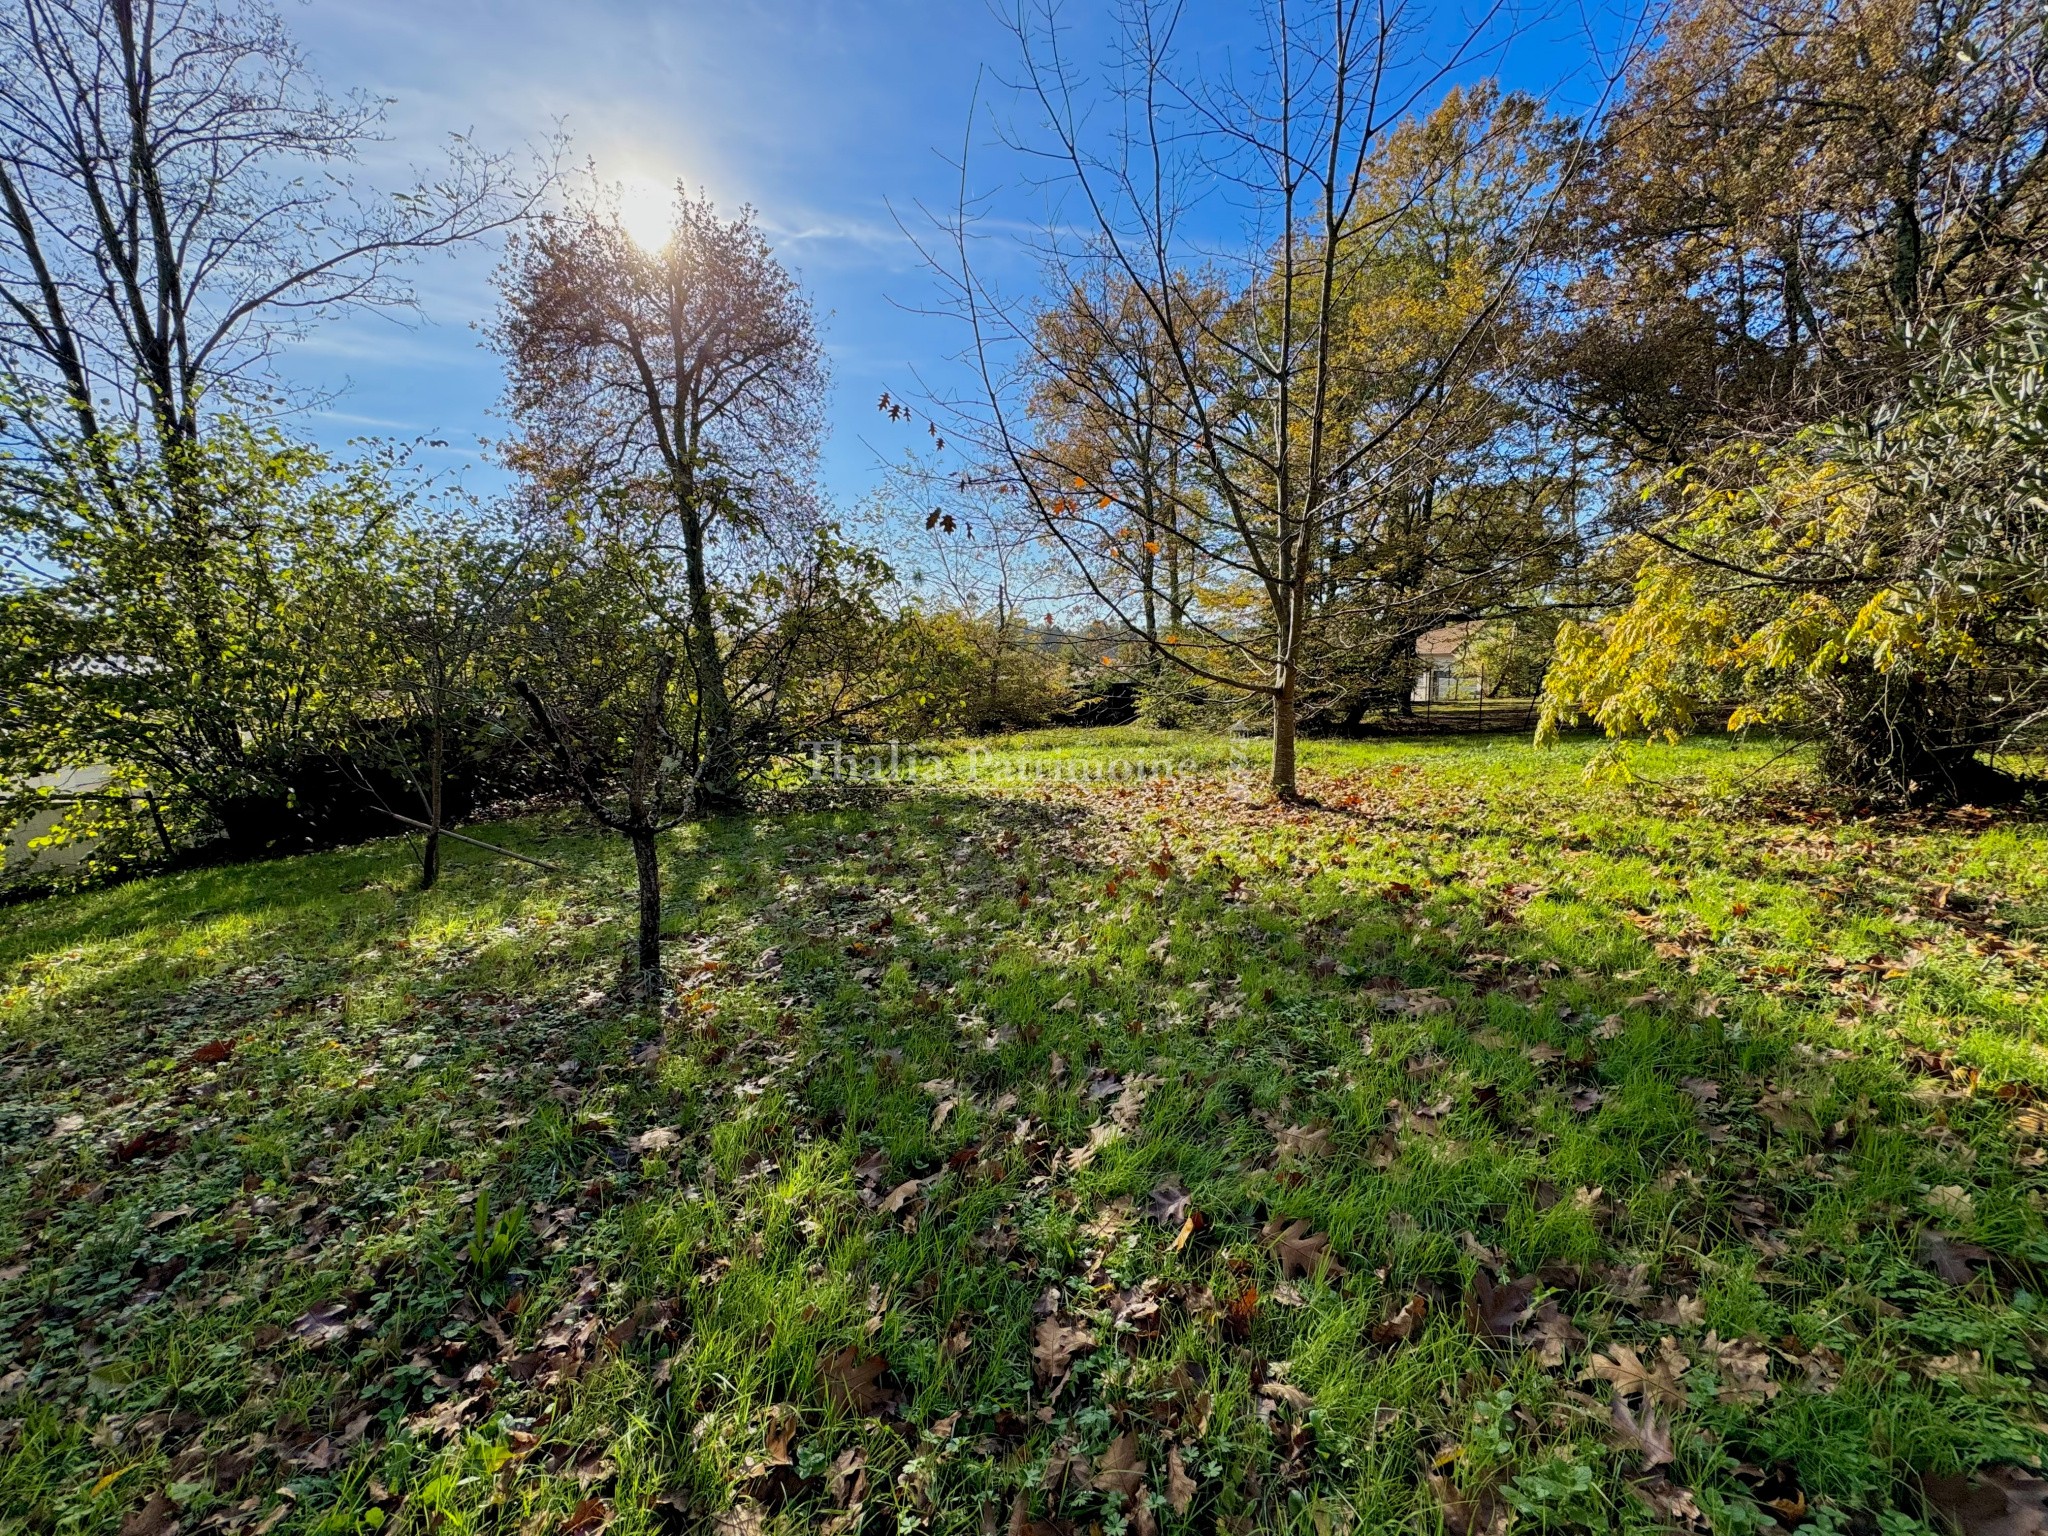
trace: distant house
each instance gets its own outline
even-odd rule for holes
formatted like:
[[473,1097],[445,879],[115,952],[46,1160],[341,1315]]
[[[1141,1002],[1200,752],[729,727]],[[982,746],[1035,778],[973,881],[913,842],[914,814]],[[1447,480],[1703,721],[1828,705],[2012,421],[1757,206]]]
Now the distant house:
[[1483,625],[1483,621],[1475,620],[1442,625],[1425,633],[1414,642],[1418,665],[1410,699],[1417,703],[1433,703],[1484,698],[1484,675],[1468,651]]

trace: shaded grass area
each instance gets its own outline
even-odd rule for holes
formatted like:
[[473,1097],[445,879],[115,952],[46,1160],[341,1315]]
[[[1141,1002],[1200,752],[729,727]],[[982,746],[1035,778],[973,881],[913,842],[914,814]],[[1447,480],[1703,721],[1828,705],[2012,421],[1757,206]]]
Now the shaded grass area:
[[140,882],[0,912],[0,1530],[192,1531],[1201,1530],[1801,1529],[1914,1532],[2026,1492],[2047,1433],[2042,1326],[2048,827],[1969,814],[1903,824],[1845,821],[1805,798],[1794,764],[1760,748],[1698,746],[1645,754],[1634,788],[1586,784],[1582,751],[1483,741],[1312,747],[1302,809],[1257,803],[1254,743],[1097,731],[986,743],[905,785],[798,792],[767,816],[684,830],[665,845],[674,1002],[656,1019],[620,1002],[631,873],[623,849],[544,816],[490,833],[565,866],[559,875],[460,850],[437,891],[414,893],[405,844]]

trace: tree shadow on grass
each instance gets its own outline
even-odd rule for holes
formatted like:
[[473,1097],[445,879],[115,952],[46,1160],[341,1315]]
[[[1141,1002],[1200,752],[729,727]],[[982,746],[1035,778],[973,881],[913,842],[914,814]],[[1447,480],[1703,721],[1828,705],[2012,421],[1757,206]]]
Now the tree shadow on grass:
[[[2019,1441],[2022,1398],[1955,1388],[1910,1361],[1970,1353],[1995,1382],[2025,1328],[2006,1301],[2041,1254],[2040,1223],[2012,1178],[2011,1102],[1949,1096],[1864,1039],[1846,1056],[1806,1002],[1751,996],[1709,956],[1689,971],[1598,898],[1501,900],[1519,865],[1491,854],[1493,882],[1412,883],[1415,807],[1261,812],[1190,787],[1086,797],[920,791],[695,829],[667,855],[677,996],[662,1021],[627,1011],[590,986],[628,923],[623,861],[594,841],[572,887],[484,873],[446,899],[534,893],[577,919],[614,900],[574,945],[534,957],[524,997],[474,987],[475,959],[413,977],[432,1004],[404,1017],[231,1017],[248,1036],[218,1063],[189,1060],[224,1017],[195,986],[170,1038],[119,1053],[133,1079],[32,1072],[39,1114],[127,1095],[122,1130],[168,1137],[124,1157],[110,1118],[13,1164],[4,1208],[30,1272],[0,1302],[8,1355],[53,1405],[91,1405],[38,1455],[93,1467],[92,1414],[167,1415],[148,1442],[167,1465],[197,1443],[266,1428],[258,1480],[300,1478],[308,1508],[353,1521],[375,1498],[334,1466],[370,1465],[401,1422],[419,1442],[395,1493],[415,1496],[503,1412],[536,1426],[511,1475],[464,1483],[462,1518],[494,1518],[511,1485],[566,1514],[580,1497],[701,1524],[739,1500],[823,1519],[853,1498],[833,1462],[854,1454],[876,1514],[1015,1508],[1049,1524],[1132,1514],[1129,1457],[1161,1499],[1180,1456],[1200,1528],[1313,1529],[1341,1506],[1376,1524],[1435,1507],[1431,1462],[1476,1500],[1558,1461],[1595,1469],[1599,1508],[1627,1507],[1637,1462],[1610,1449],[1605,1407],[1578,1384],[1596,1349],[1684,1355],[1690,1483],[1700,1500],[1755,1501],[1742,1466],[1783,1463],[1801,1494],[1868,1517],[1907,1471],[1973,1464]],[[238,901],[251,922],[327,936],[330,950],[291,957],[364,975],[352,948],[389,930],[380,909],[323,924],[325,907],[393,864],[368,852],[306,862],[306,879],[208,887],[177,913]],[[528,1223],[502,1283],[467,1255],[477,1192]],[[1531,1316],[1496,1327],[1464,1313],[1482,1274],[1503,1288],[1532,1275]],[[212,1377],[156,1369],[199,1346],[198,1317],[241,1351]],[[108,908],[66,942],[110,934],[147,908]],[[1537,1293],[1584,1339],[1534,1332]],[[1041,1323],[1090,1339],[1054,1367]],[[1969,1215],[1935,1229],[1922,1189]],[[394,949],[369,974],[402,977],[419,957]],[[340,1336],[313,1345],[306,1320],[334,1316]]]

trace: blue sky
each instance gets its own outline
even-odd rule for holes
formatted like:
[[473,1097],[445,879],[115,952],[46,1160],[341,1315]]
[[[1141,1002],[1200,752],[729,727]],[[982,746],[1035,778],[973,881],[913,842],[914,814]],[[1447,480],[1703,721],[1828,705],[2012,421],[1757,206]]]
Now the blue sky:
[[[981,186],[1017,185],[987,126],[990,113],[1015,114],[1001,80],[1014,72],[1015,41],[983,0],[349,0],[312,0],[286,9],[287,20],[329,89],[363,88],[390,98],[389,139],[365,161],[371,179],[400,185],[407,162],[429,163],[446,133],[461,130],[499,147],[541,140],[561,124],[577,161],[592,159],[605,177],[684,179],[727,208],[751,202],[781,253],[814,294],[835,374],[826,484],[849,505],[877,480],[881,455],[903,445],[873,410],[881,390],[914,390],[918,376],[941,383],[964,339],[953,322],[927,314],[938,294],[896,219],[919,226],[918,205],[950,207],[977,90],[985,112],[972,140]],[[428,462],[465,471],[479,489],[496,479],[476,444],[505,430],[493,413],[503,376],[476,326],[492,312],[494,251],[474,249],[425,261],[416,273],[423,313],[404,322],[369,314],[333,321],[290,347],[281,364],[288,381],[325,397],[304,422],[315,438],[335,446],[357,435],[447,440]],[[1583,94],[1586,17],[1567,7],[1523,26],[1503,53],[1465,73],[1498,72],[1511,84]],[[1228,30],[1250,7],[1216,0],[1193,32],[1217,60],[1252,43]],[[1102,1],[1066,7],[1088,45],[1110,8]],[[1027,195],[1015,191],[1007,207],[1028,218]],[[1011,258],[1012,276],[1029,275],[1022,252]]]

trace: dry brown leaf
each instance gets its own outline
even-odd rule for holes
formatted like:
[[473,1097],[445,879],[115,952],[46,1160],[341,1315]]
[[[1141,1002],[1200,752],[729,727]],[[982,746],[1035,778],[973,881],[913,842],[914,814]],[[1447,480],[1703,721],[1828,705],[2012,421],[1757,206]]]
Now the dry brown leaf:
[[1651,1362],[1645,1363],[1630,1345],[1615,1343],[1591,1357],[1584,1374],[1585,1379],[1601,1379],[1610,1382],[1617,1394],[1635,1394],[1671,1407],[1686,1406],[1687,1396],[1679,1378],[1690,1363],[1676,1348],[1674,1341],[1667,1337],[1659,1342],[1658,1351]]
[[1921,1479],[1926,1500],[1966,1536],[2041,1536],[2048,1531],[2048,1481],[2019,1467],[1981,1467],[1968,1476],[1934,1476]]
[[1286,1127],[1276,1133],[1276,1156],[1281,1159],[1294,1158],[1311,1159],[1326,1156],[1331,1151],[1329,1127]]
[[1137,1495],[1144,1482],[1144,1467],[1139,1458],[1136,1436],[1127,1431],[1114,1438],[1096,1460],[1091,1485],[1095,1490],[1128,1500]]
[[1779,1384],[1769,1379],[1769,1355],[1762,1343],[1754,1339],[1722,1341],[1715,1332],[1709,1332],[1702,1343],[1702,1353],[1720,1380],[1715,1400],[1728,1404],[1758,1405],[1778,1395]]
[[1483,1485],[1471,1491],[1460,1491],[1449,1478],[1436,1471],[1426,1474],[1426,1483],[1439,1503],[1445,1536],[1504,1536],[1512,1517],[1513,1510],[1491,1485]]
[[1691,1491],[1669,1481],[1663,1474],[1654,1476],[1630,1481],[1630,1490],[1660,1518],[1681,1529],[1704,1531],[1710,1528]]
[[1668,1298],[1659,1298],[1643,1309],[1643,1314],[1648,1320],[1668,1326],[1688,1327],[1696,1326],[1705,1320],[1705,1304],[1697,1296],[1680,1296]]
[[1285,1381],[1269,1380],[1259,1386],[1254,1406],[1263,1419],[1270,1420],[1275,1409],[1285,1408],[1298,1419],[1305,1419],[1313,1407],[1313,1398],[1307,1393]]
[[779,1404],[767,1409],[764,1415],[765,1462],[771,1466],[788,1465],[793,1462],[793,1446],[801,1425],[799,1412],[793,1405]]
[[1976,1245],[1955,1240],[1930,1229],[1921,1232],[1917,1243],[1923,1260],[1948,1284],[1959,1287],[1973,1284],[1978,1277],[1971,1264],[1986,1262],[1991,1258],[1988,1251]]
[[311,1347],[318,1348],[345,1337],[349,1330],[349,1308],[342,1302],[328,1302],[313,1306],[290,1325],[289,1331],[306,1342]]
[[856,1445],[845,1450],[832,1462],[826,1483],[826,1495],[835,1509],[845,1510],[858,1509],[864,1499],[868,1484],[864,1450]]
[[1556,1368],[1563,1365],[1570,1352],[1585,1344],[1586,1336],[1563,1314],[1555,1300],[1546,1300],[1532,1315],[1522,1333],[1521,1342],[1536,1352],[1539,1363],[1546,1368]]
[[1106,1204],[1082,1229],[1083,1233],[1099,1243],[1111,1242],[1128,1226],[1133,1214],[1133,1205],[1128,1197],[1120,1197]]
[[1034,1329],[1032,1352],[1033,1367],[1043,1384],[1057,1389],[1065,1380],[1075,1357],[1096,1347],[1096,1337],[1088,1328],[1070,1319],[1055,1315],[1042,1318]]
[[1158,1184],[1152,1192],[1148,1204],[1148,1217],[1154,1224],[1167,1231],[1174,1231],[1184,1223],[1190,1198],[1177,1179],[1171,1177]]
[[1505,1285],[1497,1285],[1484,1268],[1475,1271],[1472,1289],[1466,1297],[1465,1311],[1468,1324],[1483,1337],[1506,1339],[1531,1315],[1533,1295],[1539,1284],[1538,1277],[1530,1275]]
[[1974,1200],[1969,1191],[1960,1185],[1945,1185],[1929,1189],[1924,1198],[1927,1208],[1943,1218],[1961,1224],[1967,1224],[1975,1219]]
[[1261,1238],[1275,1254],[1284,1277],[1309,1276],[1333,1280],[1343,1276],[1349,1271],[1328,1252],[1329,1235],[1311,1232],[1309,1221],[1299,1220],[1285,1224],[1276,1217],[1262,1228]]
[[767,1529],[770,1514],[763,1506],[750,1500],[742,1500],[731,1509],[713,1517],[708,1528],[713,1536],[761,1536]]
[[1103,1121],[1091,1128],[1089,1140],[1085,1146],[1073,1149],[1063,1155],[1062,1162],[1069,1171],[1078,1171],[1088,1166],[1103,1148],[1120,1139],[1123,1133],[1121,1127],[1111,1121]]
[[848,1346],[820,1360],[819,1369],[824,1382],[827,1401],[841,1411],[864,1415],[874,1413],[894,1400],[894,1394],[881,1384],[881,1379],[889,1365],[882,1355],[863,1357],[855,1346]]
[[1147,1092],[1160,1083],[1161,1079],[1151,1076],[1135,1075],[1125,1082],[1122,1090],[1111,1110],[1111,1121],[1123,1131],[1133,1133],[1137,1130]]
[[1375,1326],[1372,1333],[1375,1341],[1382,1343],[1406,1342],[1420,1330],[1428,1314],[1429,1304],[1426,1296],[1419,1292],[1411,1295],[1407,1302],[1390,1317]]
[[1655,1400],[1645,1402],[1639,1417],[1631,1408],[1626,1397],[1617,1392],[1611,1407],[1611,1419],[1618,1436],[1618,1444],[1624,1449],[1633,1451],[1640,1456],[1640,1470],[1647,1472],[1671,1464],[1674,1456],[1668,1425],[1660,1418]]
[[153,1492],[141,1507],[129,1513],[122,1521],[119,1536],[163,1536],[176,1526],[179,1510],[163,1491]]
[[1169,1509],[1177,1515],[1185,1515],[1191,1507],[1198,1490],[1198,1485],[1188,1470],[1178,1445],[1169,1446],[1167,1462],[1166,1496]]

